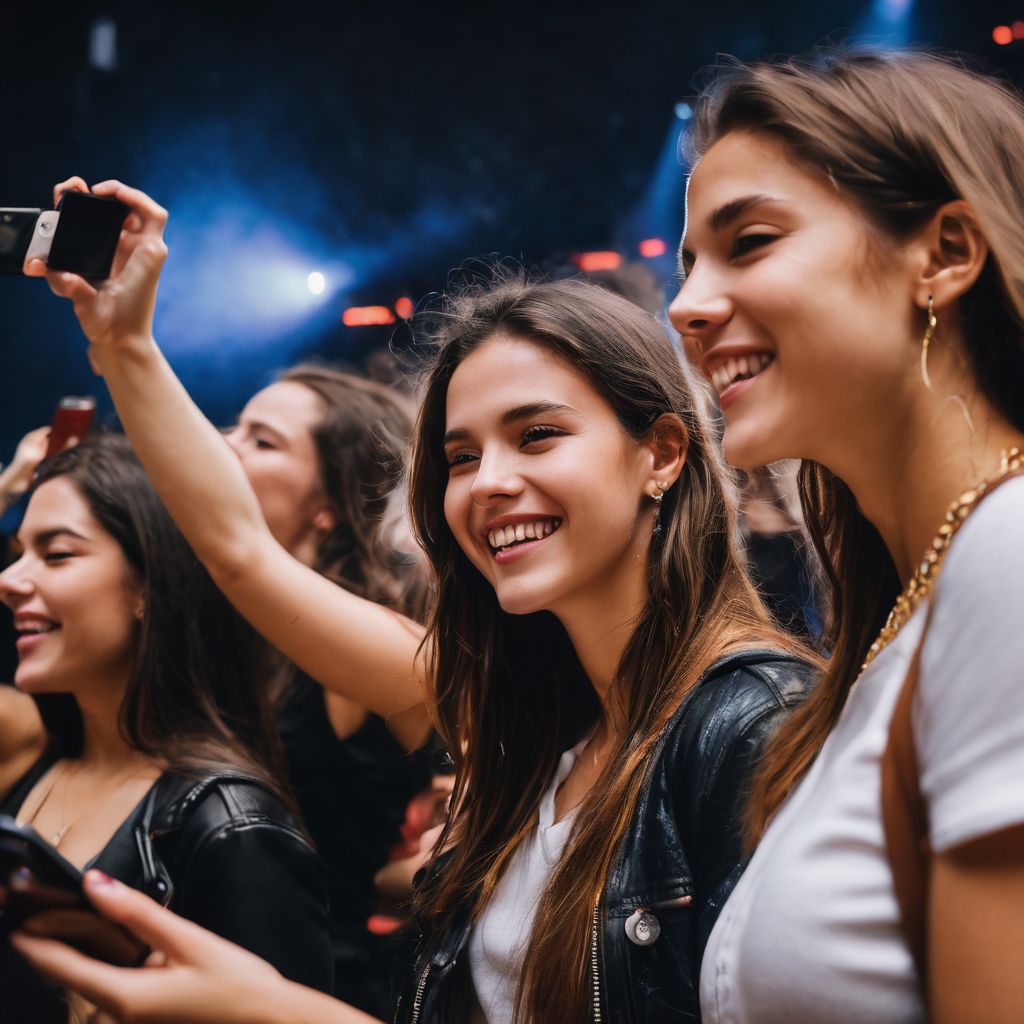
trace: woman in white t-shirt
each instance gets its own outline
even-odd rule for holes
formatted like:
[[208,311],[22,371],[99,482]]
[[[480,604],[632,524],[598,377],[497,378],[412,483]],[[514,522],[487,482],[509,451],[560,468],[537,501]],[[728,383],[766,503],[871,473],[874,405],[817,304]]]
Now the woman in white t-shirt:
[[[685,280],[670,312],[690,354],[721,395],[727,460],[742,467],[801,457],[803,504],[833,595],[832,663],[821,686],[770,746],[748,813],[749,841],[760,844],[712,933],[701,972],[701,1011],[709,1022],[868,1022],[1020,1020],[1024,977],[1016,962],[1024,937],[1024,479],[1011,479],[980,503],[979,491],[1019,468],[1024,432],[1024,106],[1011,89],[926,53],[838,52],[790,62],[725,69],[698,113],[682,260]],[[883,816],[881,766],[896,702],[923,637],[912,728],[929,845],[923,975],[915,969],[894,889]]]

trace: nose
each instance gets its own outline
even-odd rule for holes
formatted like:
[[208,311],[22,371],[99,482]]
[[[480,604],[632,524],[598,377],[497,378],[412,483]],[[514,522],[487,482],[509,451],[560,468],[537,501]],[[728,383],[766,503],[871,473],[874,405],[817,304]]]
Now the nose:
[[20,558],[0,573],[0,601],[13,608],[32,595],[33,586],[30,578],[24,567],[24,558]]
[[470,488],[471,500],[479,506],[489,508],[500,502],[503,498],[512,497],[521,492],[523,483],[518,472],[514,453],[492,451],[482,454]]
[[241,455],[243,442],[241,435],[241,429],[238,425],[228,428],[224,428],[221,432],[228,444],[237,456]]
[[688,275],[686,280],[669,307],[668,313],[670,321],[683,338],[688,351],[692,354],[692,349],[705,347],[708,337],[731,320],[734,308],[732,301],[710,271],[705,272],[695,267]]

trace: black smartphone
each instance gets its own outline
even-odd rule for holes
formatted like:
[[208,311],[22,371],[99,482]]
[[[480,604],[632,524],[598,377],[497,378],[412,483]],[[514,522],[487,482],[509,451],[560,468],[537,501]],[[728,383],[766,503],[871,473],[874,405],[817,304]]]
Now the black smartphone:
[[93,283],[99,283],[108,278],[124,223],[130,211],[129,207],[115,198],[68,190],[63,193],[57,207],[59,218],[46,261],[49,269],[69,271],[78,274]]
[[51,424],[49,439],[45,458],[50,458],[63,450],[70,438],[75,437],[79,441],[83,440],[90,430],[94,415],[96,402],[92,396],[66,396],[60,400]]
[[0,912],[0,934],[9,934],[30,918],[37,918],[47,936],[63,941],[90,956],[121,966],[139,966],[149,953],[143,943],[122,927],[99,914],[83,892],[83,874],[29,826],[21,824],[10,816],[0,815],[0,883],[4,896]]

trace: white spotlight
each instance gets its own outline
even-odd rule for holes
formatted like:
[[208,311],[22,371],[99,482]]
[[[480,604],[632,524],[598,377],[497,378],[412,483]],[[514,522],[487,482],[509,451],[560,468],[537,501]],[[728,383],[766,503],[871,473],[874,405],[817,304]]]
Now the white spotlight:
[[318,295],[324,292],[326,285],[326,281],[324,276],[321,272],[315,271],[309,274],[307,280],[307,284],[310,291],[314,294]]

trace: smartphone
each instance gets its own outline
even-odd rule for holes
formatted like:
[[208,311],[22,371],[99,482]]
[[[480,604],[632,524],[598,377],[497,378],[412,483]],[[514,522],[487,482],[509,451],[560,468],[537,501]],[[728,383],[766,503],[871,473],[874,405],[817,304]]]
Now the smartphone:
[[115,198],[68,190],[63,193],[57,207],[59,220],[56,224],[46,261],[49,269],[71,271],[95,284],[104,281],[109,275],[124,223],[130,211],[128,206]]
[[51,425],[48,445],[45,458],[50,458],[63,450],[70,438],[74,437],[81,441],[90,430],[95,412],[96,399],[91,396],[66,396],[60,400],[54,415]]
[[21,274],[26,260],[34,258],[42,259],[51,269],[69,271],[80,275],[94,284],[99,284],[108,277],[129,207],[117,199],[69,190],[62,195],[57,210],[43,210],[35,208],[0,208],[0,274]]
[[45,914],[45,934],[68,944],[88,955],[119,966],[139,966],[149,953],[146,946],[120,925],[101,916],[86,897],[82,887],[83,874],[29,826],[20,824],[10,816],[0,815],[0,884],[6,892],[0,912],[0,933],[7,935],[31,917],[43,923]]

